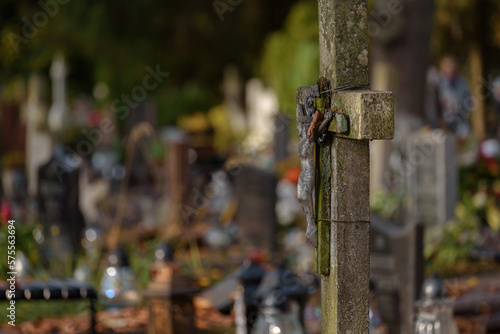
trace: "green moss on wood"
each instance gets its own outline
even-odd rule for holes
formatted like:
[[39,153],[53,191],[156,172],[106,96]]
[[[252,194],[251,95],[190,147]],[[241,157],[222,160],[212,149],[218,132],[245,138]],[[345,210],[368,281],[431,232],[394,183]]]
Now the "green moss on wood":
[[329,134],[323,146],[316,145],[316,196],[315,215],[318,225],[318,247],[315,252],[315,271],[319,274],[328,276],[330,263],[330,225],[331,187],[331,150],[332,136]]

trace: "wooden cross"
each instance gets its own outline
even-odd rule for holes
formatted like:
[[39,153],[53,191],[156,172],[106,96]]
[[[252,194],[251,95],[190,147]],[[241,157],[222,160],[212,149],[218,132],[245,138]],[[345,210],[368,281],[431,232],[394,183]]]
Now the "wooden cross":
[[[393,94],[389,92],[352,89],[332,92],[331,108],[340,110],[348,121],[348,131],[339,131],[339,123],[334,121],[330,125],[328,134],[323,145],[316,145],[315,182],[316,195],[315,216],[318,226],[318,245],[315,262],[316,271],[322,275],[322,334],[369,333],[369,157],[369,140],[393,139],[394,119]],[[320,75],[330,79],[330,88],[364,86],[369,84],[367,22],[367,0],[318,0],[319,6],[320,52]],[[297,104],[303,104],[307,93],[319,98],[323,91],[317,86],[297,88]]]

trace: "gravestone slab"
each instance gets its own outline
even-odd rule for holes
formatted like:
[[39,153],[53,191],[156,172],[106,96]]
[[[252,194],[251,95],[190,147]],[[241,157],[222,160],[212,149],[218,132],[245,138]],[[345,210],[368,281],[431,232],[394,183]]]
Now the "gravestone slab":
[[28,99],[26,108],[27,112],[26,137],[26,167],[28,179],[28,191],[31,196],[35,197],[37,192],[37,171],[39,166],[43,163],[49,160],[52,152],[52,140],[49,133],[43,129],[46,122],[46,108],[43,102],[44,89],[45,85],[42,77],[36,75],[32,75],[29,82]]
[[260,246],[273,252],[275,246],[276,220],[275,208],[276,200],[276,185],[277,181],[275,175],[255,167],[247,165],[242,165],[238,174],[234,176],[234,191],[238,205],[235,220],[241,230],[241,241],[246,246]]
[[422,131],[418,132],[408,139],[405,152],[405,164],[404,169],[408,175],[406,185],[409,194],[410,206],[410,219],[430,225],[442,225],[453,218],[458,194],[458,172],[455,155],[455,137],[440,130]]
[[79,207],[79,169],[72,164],[74,160],[63,146],[56,146],[54,153],[50,160],[45,164],[39,167],[38,172],[38,189],[37,198],[40,224],[44,227],[48,255],[66,261],[70,259],[74,261],[74,255],[79,248],[81,238],[84,225],[83,217]]
[[375,283],[379,301],[379,308],[381,316],[388,326],[389,334],[411,333],[411,328],[413,321],[413,306],[422,283],[423,265],[423,259],[422,246],[423,242],[421,225],[410,225],[402,226],[376,215],[370,214],[370,276]]
[[49,128],[53,135],[59,137],[68,126],[72,124],[73,121],[70,108],[66,99],[66,78],[68,70],[63,53],[57,53],[54,57],[50,71],[50,75],[52,82],[52,104],[49,110],[47,121]]

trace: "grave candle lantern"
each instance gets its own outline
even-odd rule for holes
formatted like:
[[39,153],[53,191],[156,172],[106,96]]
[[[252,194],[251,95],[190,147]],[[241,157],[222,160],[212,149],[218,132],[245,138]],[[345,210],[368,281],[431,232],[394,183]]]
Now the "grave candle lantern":
[[419,334],[435,334],[439,333],[458,334],[458,330],[453,318],[453,304],[452,300],[446,297],[446,291],[443,280],[436,274],[433,274],[423,283],[421,295],[422,300],[416,302],[417,313],[415,325],[414,333]]
[[134,305],[139,302],[139,296],[136,290],[136,281],[135,276],[130,266],[126,253],[121,248],[117,248],[108,256],[108,265],[103,274],[101,281],[101,293],[103,302],[110,307],[121,307]]
[[261,305],[260,314],[255,323],[252,334],[304,334],[304,331],[297,317],[289,311],[288,298],[281,290],[275,290],[264,299]]

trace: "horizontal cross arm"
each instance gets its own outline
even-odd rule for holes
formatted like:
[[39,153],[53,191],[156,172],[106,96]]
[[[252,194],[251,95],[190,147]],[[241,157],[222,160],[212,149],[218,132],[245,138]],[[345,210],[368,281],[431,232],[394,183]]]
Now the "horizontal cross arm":
[[336,122],[332,122],[328,131],[336,132],[338,136],[348,138],[360,140],[386,140],[394,138],[394,98],[392,92],[383,91],[361,90],[354,91],[342,91],[334,93],[332,97],[332,109],[338,109],[347,116],[349,124],[349,131],[346,133],[339,133]]

